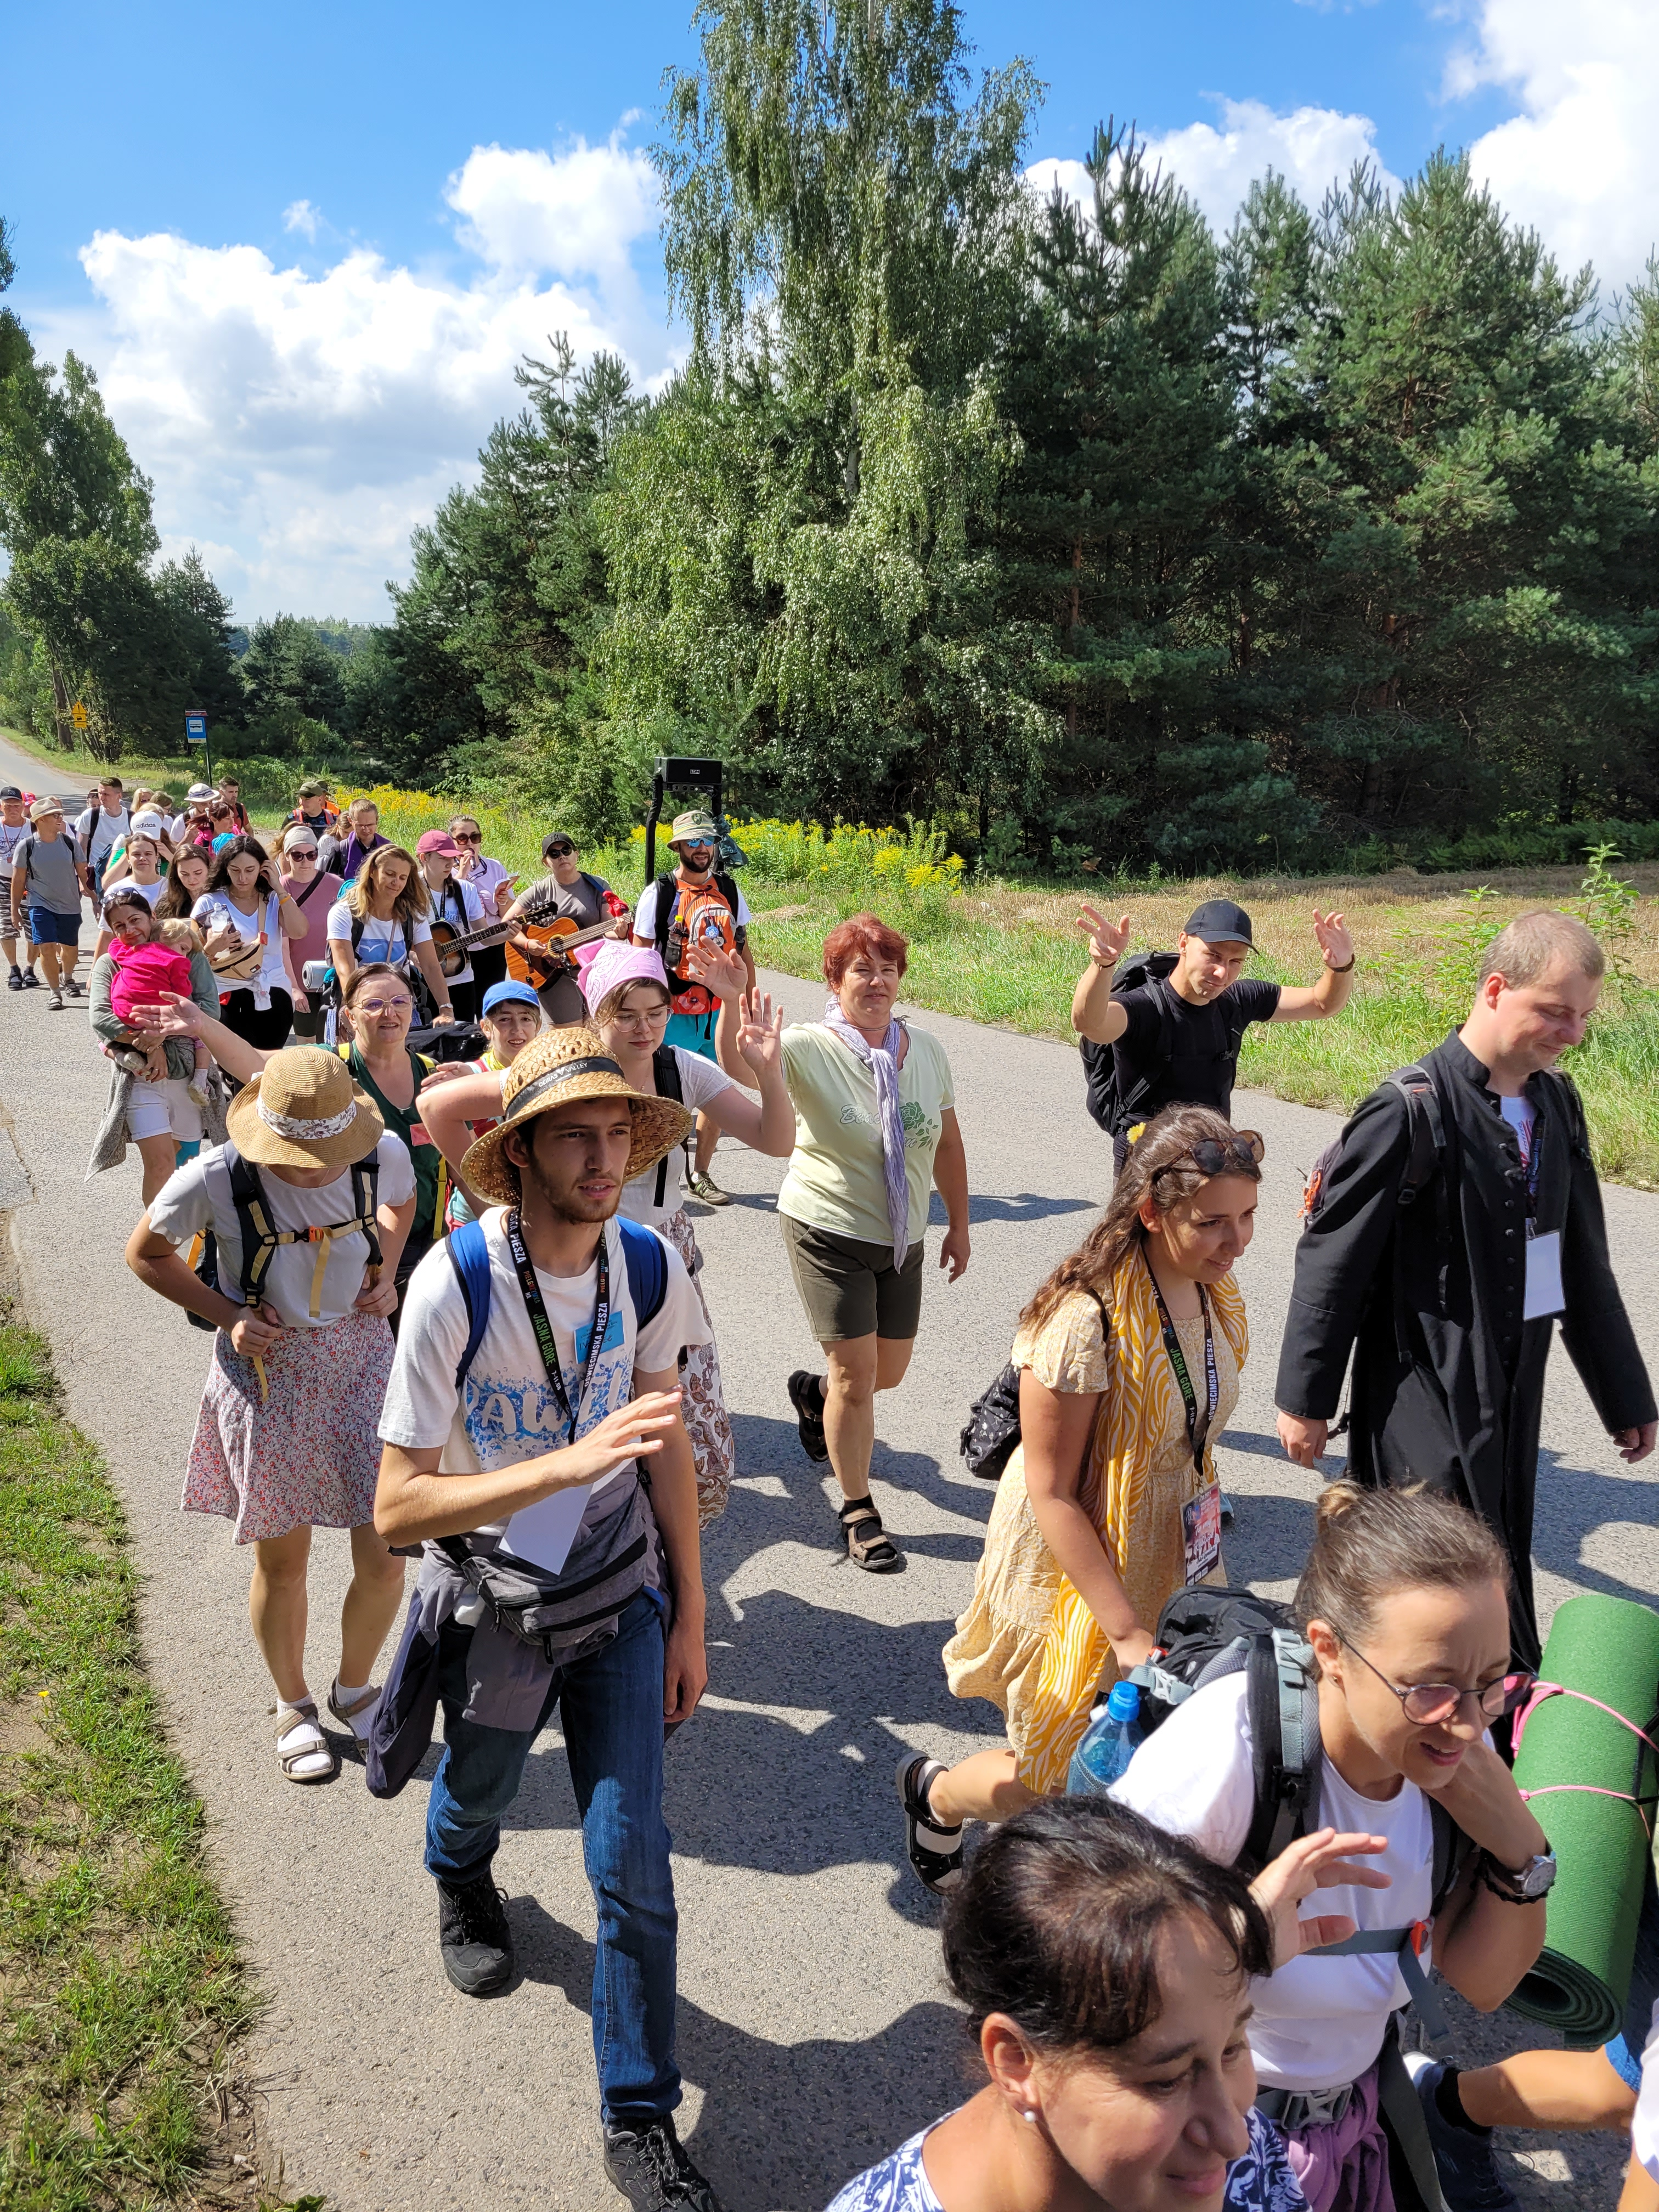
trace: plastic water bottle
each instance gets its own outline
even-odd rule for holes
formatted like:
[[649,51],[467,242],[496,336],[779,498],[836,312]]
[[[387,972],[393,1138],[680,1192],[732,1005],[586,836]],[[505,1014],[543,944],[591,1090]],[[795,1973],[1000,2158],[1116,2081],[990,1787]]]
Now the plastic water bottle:
[[1124,1773],[1144,1736],[1139,1723],[1139,1687],[1125,1680],[1115,1683],[1104,1705],[1096,1708],[1070,1765],[1067,1785],[1068,1794],[1106,1794]]

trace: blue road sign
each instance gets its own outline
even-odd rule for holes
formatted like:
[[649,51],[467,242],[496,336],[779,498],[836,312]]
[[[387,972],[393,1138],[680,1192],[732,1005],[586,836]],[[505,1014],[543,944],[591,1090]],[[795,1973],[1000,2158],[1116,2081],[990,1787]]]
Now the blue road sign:
[[203,711],[188,711],[185,715],[185,736],[188,743],[205,744],[207,741],[207,717]]

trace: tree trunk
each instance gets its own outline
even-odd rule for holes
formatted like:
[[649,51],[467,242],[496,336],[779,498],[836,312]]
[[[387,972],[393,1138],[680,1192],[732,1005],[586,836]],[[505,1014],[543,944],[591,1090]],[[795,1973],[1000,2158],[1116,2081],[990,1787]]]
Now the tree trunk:
[[53,658],[51,663],[52,683],[53,690],[55,732],[59,749],[65,753],[73,753],[75,733],[70,718],[71,702],[65,678],[57,659]]

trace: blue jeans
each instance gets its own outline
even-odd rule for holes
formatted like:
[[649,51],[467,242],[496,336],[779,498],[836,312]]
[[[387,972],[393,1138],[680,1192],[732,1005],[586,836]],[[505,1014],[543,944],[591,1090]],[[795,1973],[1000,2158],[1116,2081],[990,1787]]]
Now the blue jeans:
[[447,1746],[430,1789],[425,1866],[441,1881],[461,1883],[486,1873],[500,1840],[500,1819],[517,1796],[528,1753],[557,1705],[582,1827],[584,1863],[597,1907],[598,1932],[592,1996],[592,2033],[604,2118],[635,2126],[668,2114],[681,2102],[680,2075],[674,2059],[677,1922],[670,1860],[671,1838],[662,1813],[664,1628],[657,1601],[642,1591],[623,1613],[614,1640],[555,1674],[534,1729],[507,1731],[465,1720],[471,1630],[450,1624],[442,1630],[440,1681]]

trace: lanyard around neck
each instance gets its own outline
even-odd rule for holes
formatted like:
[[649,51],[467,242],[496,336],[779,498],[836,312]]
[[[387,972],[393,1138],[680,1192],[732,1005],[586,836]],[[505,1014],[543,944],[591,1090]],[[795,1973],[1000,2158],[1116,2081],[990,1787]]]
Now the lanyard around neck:
[[1204,1451],[1218,1404],[1219,1389],[1210,1306],[1202,1285],[1197,1285],[1205,1331],[1204,1357],[1207,1399],[1201,1421],[1196,1396],[1183,1351],[1163,1293],[1142,1246],[1142,1255],[1158,1309],[1165,1351],[1182,1394],[1188,1437],[1195,1472],[1202,1478]]
[[574,1407],[563,1376],[560,1358],[535,1269],[523,1242],[520,1213],[515,1207],[506,1214],[505,1231],[531,1327],[551,1388],[568,1427],[567,1445],[576,1442],[580,1416],[608,1329],[611,1307],[607,1237],[602,1230],[596,1260],[596,1296],[588,1348],[581,1370]]

